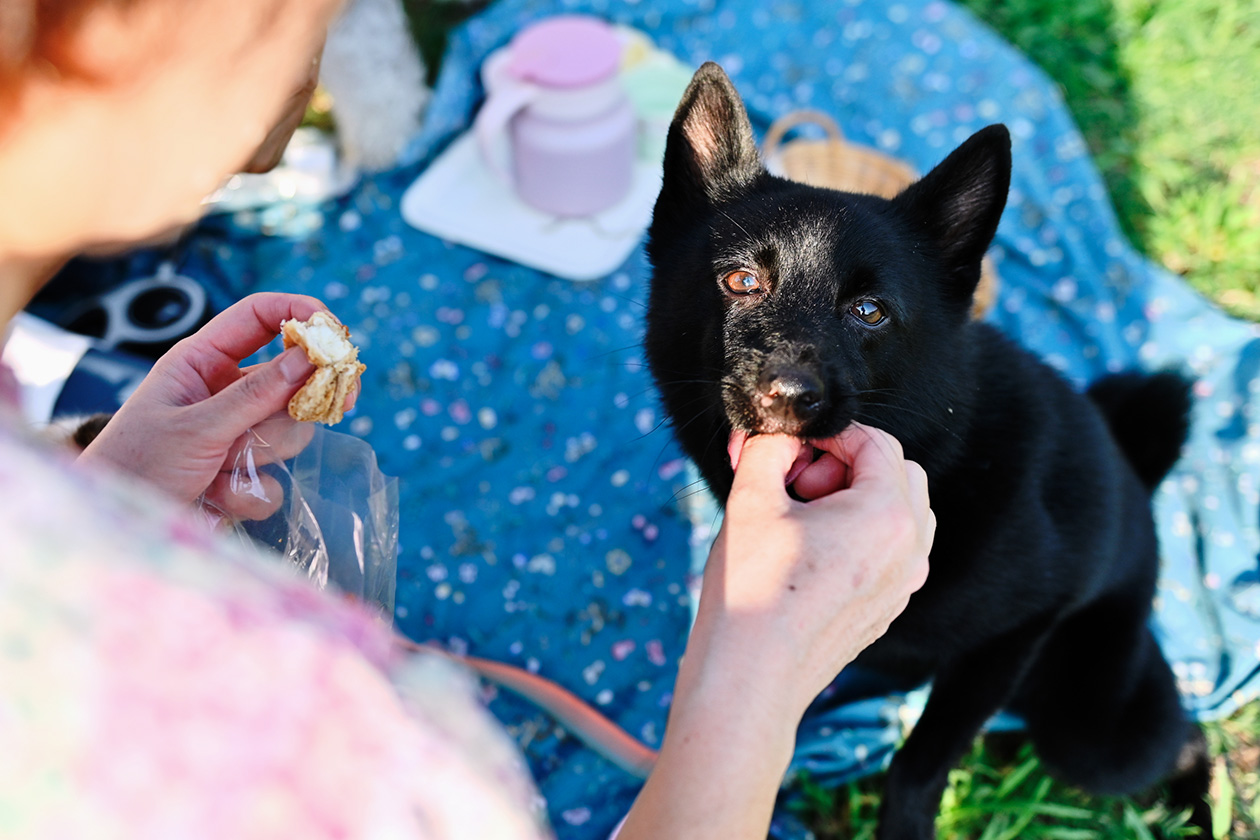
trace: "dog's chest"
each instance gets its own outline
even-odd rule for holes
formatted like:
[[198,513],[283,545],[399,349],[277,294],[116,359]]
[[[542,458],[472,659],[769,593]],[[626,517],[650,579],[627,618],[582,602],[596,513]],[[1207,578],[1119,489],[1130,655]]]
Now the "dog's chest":
[[[1026,586],[993,573],[995,565],[990,548],[976,553],[961,553],[950,549],[949,526],[937,524],[939,539],[933,549],[928,583],[912,597],[906,609],[892,624],[887,632],[862,655],[861,663],[889,673],[922,679],[930,675],[954,658],[975,649],[985,641],[1016,627],[1032,613],[1038,613],[1047,602],[1060,600],[1057,594],[1033,585]],[[1043,557],[1025,555],[1031,578],[1038,577],[1033,568],[1041,566]]]

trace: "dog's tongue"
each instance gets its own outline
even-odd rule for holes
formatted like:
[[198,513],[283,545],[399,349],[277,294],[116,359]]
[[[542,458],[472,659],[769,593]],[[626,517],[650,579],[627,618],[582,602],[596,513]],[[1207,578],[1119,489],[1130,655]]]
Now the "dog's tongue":
[[[812,461],[814,447],[805,441],[800,441],[800,449],[785,478],[785,486],[790,486]],[[728,453],[732,469],[737,468],[743,446],[748,437],[748,432],[741,430],[734,430],[731,435],[728,442]]]

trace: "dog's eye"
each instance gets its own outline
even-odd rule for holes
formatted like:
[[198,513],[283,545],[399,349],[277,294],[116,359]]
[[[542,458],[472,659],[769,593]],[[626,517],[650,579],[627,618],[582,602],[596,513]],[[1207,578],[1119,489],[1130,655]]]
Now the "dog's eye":
[[724,277],[723,282],[729,292],[738,295],[747,295],[759,293],[765,291],[765,287],[757,275],[749,271],[741,269],[727,273]]
[[868,299],[859,301],[850,308],[850,312],[860,320],[867,324],[872,326],[880,324],[885,320],[886,316],[882,308],[874,301]]

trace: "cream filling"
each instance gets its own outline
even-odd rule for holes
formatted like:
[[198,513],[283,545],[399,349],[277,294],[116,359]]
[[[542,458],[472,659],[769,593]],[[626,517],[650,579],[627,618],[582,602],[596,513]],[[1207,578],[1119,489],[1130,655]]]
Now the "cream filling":
[[292,325],[299,336],[312,363],[319,365],[333,365],[346,359],[355,352],[355,347],[347,339],[342,327],[329,319],[323,312],[316,312],[305,325],[298,323]]

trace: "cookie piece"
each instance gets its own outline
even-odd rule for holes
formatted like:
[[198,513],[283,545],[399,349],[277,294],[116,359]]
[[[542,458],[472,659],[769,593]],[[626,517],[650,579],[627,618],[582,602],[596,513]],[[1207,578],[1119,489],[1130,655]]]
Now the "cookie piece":
[[366,367],[358,361],[358,349],[349,340],[349,330],[327,311],[318,311],[305,321],[287,320],[281,323],[281,332],[285,348],[301,346],[316,369],[303,386],[291,399],[288,406],[289,415],[298,421],[334,424],[342,419],[345,400]]

